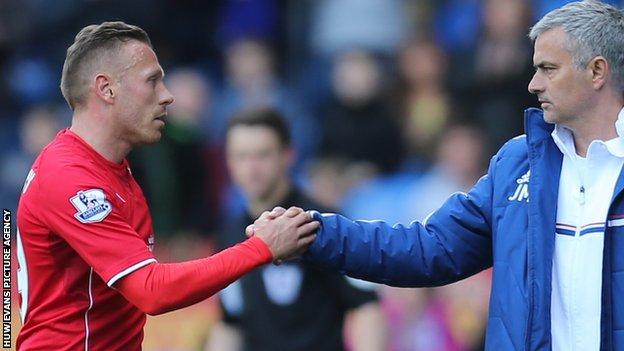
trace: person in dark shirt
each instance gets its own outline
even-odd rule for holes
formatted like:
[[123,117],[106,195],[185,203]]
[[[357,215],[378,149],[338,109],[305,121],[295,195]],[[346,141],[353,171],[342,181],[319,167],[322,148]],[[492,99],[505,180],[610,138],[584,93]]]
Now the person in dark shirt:
[[[349,329],[352,333],[352,350],[384,350],[385,327],[373,285],[337,274],[321,271],[297,261],[289,261],[279,265],[269,266],[230,285],[220,296],[223,318],[214,328],[207,344],[206,350],[232,351],[237,350],[290,350],[303,351],[344,350],[343,327],[348,311],[353,312]],[[290,180],[289,171],[294,159],[287,124],[277,111],[267,109],[246,110],[231,119],[227,131],[226,150],[228,166],[234,183],[241,188],[247,201],[246,213],[226,224],[218,238],[219,245],[223,248],[243,240],[246,226],[253,222],[255,214],[278,205],[284,207],[318,208],[320,206],[301,192]]]

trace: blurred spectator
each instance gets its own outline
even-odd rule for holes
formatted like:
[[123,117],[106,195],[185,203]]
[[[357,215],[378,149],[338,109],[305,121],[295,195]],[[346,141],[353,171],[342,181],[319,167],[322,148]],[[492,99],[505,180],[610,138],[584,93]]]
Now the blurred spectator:
[[341,207],[346,215],[351,218],[387,218],[387,222],[394,223],[408,224],[414,220],[422,220],[432,211],[438,208],[452,193],[469,189],[483,173],[485,166],[484,162],[485,146],[482,133],[473,127],[461,125],[455,125],[447,128],[435,142],[437,148],[432,166],[421,175],[416,175],[409,171],[377,179],[354,188],[346,195]]
[[438,296],[438,300],[445,304],[445,308],[448,312],[448,325],[454,339],[460,347],[460,350],[473,351],[479,351],[484,350],[486,324],[488,313],[488,304],[490,293],[492,274],[492,270],[489,269],[469,278],[453,284],[437,288],[435,292]]
[[477,351],[483,350],[491,275],[491,271],[486,271],[467,279],[447,286],[436,288],[421,288],[417,289],[382,287],[382,302],[390,330],[388,351]]
[[223,143],[227,122],[235,112],[242,109],[251,108],[272,107],[278,109],[290,122],[294,145],[302,161],[308,158],[312,154],[317,136],[314,125],[309,116],[301,107],[296,98],[280,81],[275,72],[275,64],[271,50],[268,44],[259,40],[249,38],[237,40],[228,45],[225,52],[226,66],[225,88],[216,99],[214,118],[206,127],[210,134],[219,144]]
[[[135,6],[148,17],[140,21],[152,35],[159,58],[164,67],[190,65],[196,66],[201,65],[205,66],[210,70],[214,70],[219,67],[214,63],[218,62],[219,56],[218,46],[215,39],[220,16],[219,8],[223,6],[224,1],[210,1],[188,0],[179,1],[171,0],[148,0],[144,5],[139,1]],[[162,25],[164,21],[175,25]],[[144,11],[148,7],[151,11]]]
[[17,15],[25,12],[23,2],[7,1],[0,0],[0,105],[3,109],[0,109],[0,119],[7,118],[6,115],[12,104],[12,100],[9,96],[11,92],[9,88],[11,81],[6,77],[8,76],[6,67],[10,54],[18,43],[23,41],[23,33],[25,32],[28,22],[26,16]]
[[[304,64],[298,72],[299,88],[306,96],[306,102],[311,104],[310,108],[316,116],[322,116],[323,111],[318,109],[326,104],[331,95],[332,66],[339,56],[354,50],[361,50],[375,54],[385,61],[391,59],[410,28],[410,16],[416,12],[408,5],[414,2],[402,0],[322,0],[310,2],[305,20],[309,21],[308,28],[301,37],[306,41],[308,55],[303,59]],[[424,4],[419,1],[418,8]]]
[[278,33],[280,8],[277,0],[234,0],[224,2],[220,10],[219,23],[217,34],[221,43],[229,43],[250,38],[274,38]]
[[404,10],[407,2],[400,0],[322,0],[316,2],[316,9],[313,14],[311,29],[312,33],[311,40],[311,45],[315,54],[321,57],[332,58],[346,50],[352,50],[358,48],[381,54],[393,54],[405,36],[407,29],[407,19]]
[[342,199],[339,207],[346,216],[363,219],[378,218],[382,214],[388,223],[409,223],[415,218],[408,209],[409,206],[422,200],[420,196],[414,198],[412,193],[407,191],[416,184],[421,175],[406,171],[392,174],[364,181],[348,190]]
[[[441,205],[449,195],[457,191],[464,191],[470,188],[483,172],[485,167],[483,135],[474,127],[463,125],[447,127],[436,142],[437,146],[434,164],[420,179],[405,173],[376,180],[353,190],[344,203],[344,212],[348,217],[366,219],[385,217],[388,222],[407,224],[413,220],[422,220]],[[389,323],[390,337],[389,351],[423,351],[428,350],[455,351],[482,350],[489,290],[490,273],[483,273],[448,287],[429,289],[403,289],[384,286],[382,290],[382,303]]]
[[399,84],[394,97],[398,99],[397,104],[401,118],[404,142],[407,147],[408,162],[413,170],[421,170],[427,162],[431,160],[435,142],[439,138],[450,118],[451,111],[450,100],[446,88],[446,57],[436,43],[427,39],[415,39],[407,43],[399,54],[398,61],[398,68]]
[[437,2],[438,7],[435,16],[434,26],[437,39],[446,51],[452,53],[459,52],[470,49],[478,40],[478,34],[481,21],[482,4],[483,0],[442,0]]
[[16,148],[4,153],[1,163],[0,172],[0,199],[3,205],[7,208],[15,209],[25,180],[32,164],[41,149],[51,141],[58,132],[61,127],[61,119],[53,108],[49,106],[37,105],[25,113],[21,120],[19,134],[20,145]]
[[422,220],[434,210],[440,207],[447,197],[457,191],[467,191],[473,186],[486,169],[486,145],[483,133],[471,126],[457,125],[446,128],[437,142],[437,149],[434,164],[413,186],[403,190],[412,200],[402,206],[410,215],[412,219]]
[[[27,22],[22,20],[28,15],[24,13],[25,7],[23,2],[8,1],[2,0],[0,3],[0,52],[6,50],[11,44],[14,45],[19,40],[23,40],[22,33],[26,30]],[[22,16],[17,15],[21,12]]]
[[13,91],[12,97],[18,106],[30,106],[43,103],[50,103],[60,95],[55,75],[52,70],[49,63],[42,57],[16,57],[10,64],[8,69],[9,87]]
[[196,235],[205,234],[217,215],[217,209],[208,205],[215,205],[217,201],[208,192],[209,183],[216,180],[210,175],[217,174],[214,170],[209,176],[207,161],[208,152],[205,146],[207,142],[201,133],[200,124],[209,108],[212,101],[209,88],[201,74],[195,70],[187,68],[175,71],[168,75],[166,79],[168,88],[176,100],[169,108],[164,133],[159,143],[145,147],[136,148],[131,155],[132,166],[137,181],[141,184],[150,203],[155,231],[161,237],[182,234]]
[[382,292],[384,311],[389,322],[391,331],[387,351],[426,351],[430,350],[445,351],[457,351],[461,350],[450,329],[450,322],[452,318],[447,308],[449,301],[442,301],[437,297],[436,290],[427,288],[415,289],[395,288],[383,287]]
[[533,72],[531,43],[526,34],[531,13],[529,3],[524,0],[486,0],[484,4],[484,19],[480,35],[475,47],[453,56],[452,71],[450,75],[456,96],[454,100],[460,104],[460,110],[465,112],[464,117],[474,118],[483,127],[493,144],[488,147],[497,149],[505,140],[523,133],[523,119],[518,117],[517,112],[536,103],[535,99],[527,92],[526,85]]
[[383,83],[380,68],[372,55],[364,51],[353,51],[340,56],[335,62],[332,79],[333,85],[333,98],[325,108],[321,121],[323,132],[321,153],[323,156],[342,157],[352,162],[366,162],[376,167],[379,172],[386,173],[392,171],[398,166],[403,155],[400,130],[397,122],[389,107],[382,90]]
[[[325,273],[295,260],[278,266],[269,265],[252,272],[238,280],[220,293],[224,316],[222,322],[216,326],[209,339],[208,350],[217,351],[254,350],[330,351],[343,349],[343,325],[347,311],[353,311],[350,323],[353,332],[352,345],[354,350],[382,350],[384,341],[384,326],[375,292],[358,287],[364,282],[356,283],[336,273]],[[229,169],[235,184],[241,188],[247,201],[244,214],[225,225],[218,240],[222,249],[245,239],[245,227],[263,212],[269,210],[278,205],[284,207],[297,206],[308,209],[320,207],[293,184],[289,174],[295,156],[290,145],[290,137],[285,120],[275,110],[255,109],[242,112],[232,119],[228,129],[226,150]]]
[[307,169],[307,173],[309,177],[309,183],[310,193],[314,194],[314,198],[325,208],[339,208],[345,196],[352,188],[356,188],[363,183],[367,182],[376,177],[378,173],[376,168],[369,163],[353,162],[347,159],[339,157],[321,157],[309,162]]
[[[439,207],[446,198],[456,191],[467,191],[483,173],[486,166],[486,146],[483,134],[472,126],[458,125],[447,129],[439,140],[434,167],[421,178],[413,189],[407,191],[413,199],[418,197],[421,201],[414,201],[408,207],[416,218],[423,219],[435,209]],[[487,271],[455,284],[434,289],[430,296],[434,311],[445,323],[440,326],[444,332],[442,340],[447,340],[446,348],[422,348],[422,350],[483,350],[489,293],[490,289],[491,271]],[[391,288],[386,288],[385,296],[391,299]],[[420,340],[431,340],[428,336],[422,335]]]

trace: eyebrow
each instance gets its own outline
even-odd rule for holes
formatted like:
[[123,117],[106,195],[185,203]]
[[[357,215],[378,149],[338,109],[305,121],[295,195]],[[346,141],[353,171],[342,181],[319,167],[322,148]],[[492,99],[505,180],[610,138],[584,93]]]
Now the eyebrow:
[[543,61],[533,65],[534,68],[536,69],[540,68],[543,69],[547,67],[545,66],[552,66],[557,67],[557,65],[553,63],[547,61]]
[[164,74],[165,75],[162,69],[159,69],[149,74],[148,79],[157,78],[164,78]]

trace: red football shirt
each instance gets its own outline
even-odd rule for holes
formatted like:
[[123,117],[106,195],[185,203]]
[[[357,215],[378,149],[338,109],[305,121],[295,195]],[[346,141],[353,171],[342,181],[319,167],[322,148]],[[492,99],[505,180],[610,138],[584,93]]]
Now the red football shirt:
[[18,288],[20,292],[21,314],[23,325],[17,340],[18,350],[140,350],[146,316],[112,287],[114,283],[129,273],[155,261],[150,247],[153,243],[152,222],[143,193],[131,174],[126,161],[116,164],[105,159],[70,130],[64,130],[41,152],[27,178],[18,208]]

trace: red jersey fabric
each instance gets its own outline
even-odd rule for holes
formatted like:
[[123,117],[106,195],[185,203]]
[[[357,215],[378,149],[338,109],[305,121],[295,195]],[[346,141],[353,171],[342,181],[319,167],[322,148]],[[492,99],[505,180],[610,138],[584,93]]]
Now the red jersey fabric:
[[130,303],[117,291],[110,287],[119,279],[138,269],[155,261],[150,248],[153,243],[152,222],[144,195],[132,176],[126,160],[119,164],[108,161],[67,128],[60,132],[37,158],[27,179],[18,207],[18,285],[23,326],[17,340],[17,350],[140,350],[146,315]]
[[188,306],[208,298],[253,269],[263,264],[271,262],[274,258],[267,244],[260,238],[255,236],[208,257],[195,260],[170,264],[154,263],[138,270],[117,283],[117,288],[128,300],[132,302],[144,312],[155,315],[167,312]]

